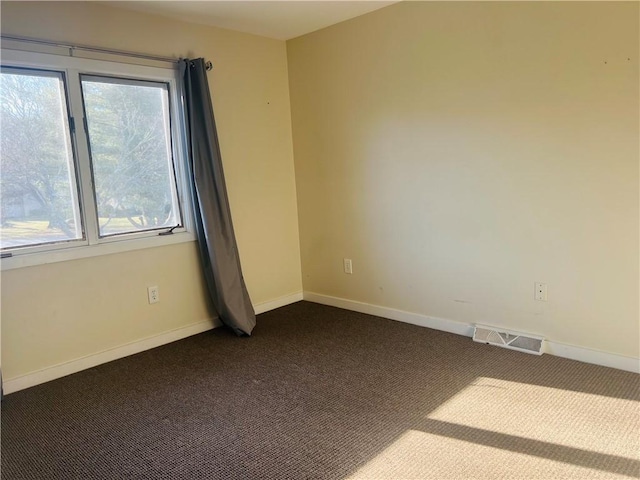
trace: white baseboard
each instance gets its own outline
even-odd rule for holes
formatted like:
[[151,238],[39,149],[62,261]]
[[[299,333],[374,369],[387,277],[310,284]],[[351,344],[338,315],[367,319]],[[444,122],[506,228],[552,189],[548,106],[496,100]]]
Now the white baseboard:
[[[93,354],[49,367],[21,376],[4,380],[3,385],[4,394],[8,394],[62,377],[115,360],[151,349],[207,331],[222,325],[218,319],[193,324],[109,349]],[[274,300],[254,305],[255,312],[258,314],[300,301],[304,298],[302,292],[297,292]]]
[[256,314],[260,314],[272,310],[294,303],[298,302],[303,300],[303,292],[297,292],[292,294],[281,297],[271,301],[264,302],[254,305],[254,309]]
[[[331,296],[305,291],[303,295],[304,300],[377,316],[403,322],[434,329],[470,337],[473,335],[474,325],[395,309]],[[552,355],[588,363],[619,369],[636,373],[640,373],[640,359],[590,349],[547,340],[544,341],[545,348],[544,352]]]
[[565,358],[627,371],[636,373],[640,373],[640,359],[591,349],[547,340],[545,342],[545,353]]
[[[8,394],[62,377],[115,360],[195,335],[222,325],[218,319],[193,324],[83,357],[42,369],[16,378],[8,379],[3,382],[4,393]],[[270,301],[254,305],[256,315],[303,300],[390,319],[402,322],[470,337],[473,333],[473,325],[464,323],[341,298],[309,292],[298,292]],[[545,340],[545,353],[561,357],[636,373],[640,373],[640,359],[590,349],[547,340]]]
[[4,380],[3,385],[4,394],[8,394],[56,379],[115,360],[195,335],[212,329],[221,325],[219,319],[207,320],[176,329],[133,342],[52,366],[15,378]]
[[434,329],[471,337],[473,334],[473,326],[469,324],[454,321],[400,310],[346,299],[324,295],[305,291],[303,295],[304,300],[316,303],[342,308],[348,310],[364,313],[415,325]]

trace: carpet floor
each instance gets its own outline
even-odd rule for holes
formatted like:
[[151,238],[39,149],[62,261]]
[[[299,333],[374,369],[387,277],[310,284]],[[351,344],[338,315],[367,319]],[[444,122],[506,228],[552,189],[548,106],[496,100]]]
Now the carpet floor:
[[1,461],[2,479],[529,479],[624,479],[640,477],[640,375],[544,355],[539,357],[474,343],[469,338],[315,304],[302,302],[260,315],[252,338],[238,338],[225,329],[218,329],[9,395],[2,402]]

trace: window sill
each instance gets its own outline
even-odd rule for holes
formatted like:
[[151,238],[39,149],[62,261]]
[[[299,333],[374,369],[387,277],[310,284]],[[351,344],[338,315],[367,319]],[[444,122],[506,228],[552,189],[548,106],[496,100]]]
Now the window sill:
[[76,247],[43,252],[24,254],[2,259],[0,262],[0,268],[2,271],[20,268],[67,261],[98,256],[157,247],[175,244],[195,241],[196,238],[194,234],[187,232],[179,232],[171,235],[147,237],[144,238],[107,242],[96,245]]

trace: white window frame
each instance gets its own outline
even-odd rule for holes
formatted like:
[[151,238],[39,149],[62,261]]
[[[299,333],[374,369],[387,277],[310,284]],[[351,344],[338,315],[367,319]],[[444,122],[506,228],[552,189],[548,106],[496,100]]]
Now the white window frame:
[[[187,169],[186,139],[181,84],[177,67],[166,68],[26,51],[2,49],[1,66],[64,72],[66,92],[70,116],[74,118],[75,128],[70,133],[75,156],[75,167],[78,183],[81,187],[78,194],[85,235],[84,239],[22,247],[5,251],[12,256],[0,259],[0,267],[2,271],[18,268],[77,259],[186,242],[195,242],[194,225],[191,204],[191,192]],[[80,74],[144,80],[169,84],[169,98],[171,117],[171,135],[177,193],[182,220],[182,227],[175,228],[171,234],[163,235],[157,230],[136,232],[100,237],[96,220],[96,212],[88,144],[80,82]],[[70,81],[74,76],[78,81]]]

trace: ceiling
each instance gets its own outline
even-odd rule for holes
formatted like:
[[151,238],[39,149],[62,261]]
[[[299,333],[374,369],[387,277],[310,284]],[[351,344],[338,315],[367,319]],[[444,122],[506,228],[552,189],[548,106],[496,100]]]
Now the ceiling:
[[214,26],[282,40],[288,40],[378,9],[394,3],[398,1],[342,0],[325,1],[317,0],[247,1],[238,0],[234,1],[109,1],[109,5],[121,8],[159,15],[189,22]]

